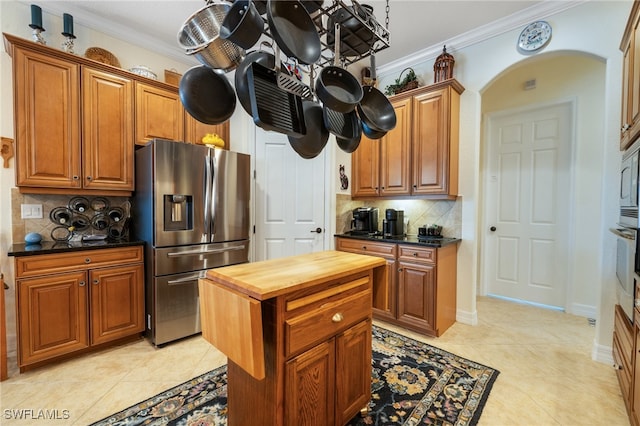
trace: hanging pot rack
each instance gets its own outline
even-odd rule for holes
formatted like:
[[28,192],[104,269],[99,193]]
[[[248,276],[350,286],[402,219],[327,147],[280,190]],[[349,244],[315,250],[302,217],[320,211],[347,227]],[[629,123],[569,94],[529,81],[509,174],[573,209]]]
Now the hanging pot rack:
[[[385,18],[385,26],[379,23],[373,13],[368,11],[356,0],[330,0],[324,2],[317,10],[310,14],[321,41],[321,52],[320,59],[312,65],[320,67],[329,66],[335,62],[334,45],[328,41],[333,29],[331,25],[340,24],[341,43],[350,49],[346,50],[357,54],[348,56],[344,54],[337,58],[344,68],[389,47],[390,47],[390,34],[388,29],[389,21],[389,0],[386,1]],[[266,17],[263,15],[264,26],[263,35],[267,38],[267,42],[276,45],[270,30]],[[358,31],[354,31],[344,24],[354,19],[359,23]],[[204,0],[208,6],[217,0]],[[357,52],[365,45],[369,47],[361,53]],[[362,37],[366,34],[366,39]]]

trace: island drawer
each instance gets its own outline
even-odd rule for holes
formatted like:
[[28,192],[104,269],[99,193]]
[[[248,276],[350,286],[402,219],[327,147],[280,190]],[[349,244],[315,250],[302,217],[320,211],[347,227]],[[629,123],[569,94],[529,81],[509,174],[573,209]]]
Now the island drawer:
[[16,269],[15,273],[17,278],[21,278],[70,271],[107,266],[120,265],[124,263],[137,263],[143,261],[143,253],[142,246],[129,246],[125,247],[81,251],[77,251],[53,254],[47,254],[16,257],[15,262]]
[[436,255],[437,249],[434,248],[418,247],[411,245],[399,245],[399,254],[398,259],[405,261],[412,261],[419,260],[423,262],[435,263],[436,259]]
[[323,304],[317,309],[293,316],[285,321],[285,356],[288,357],[327,339],[356,323],[371,316],[372,310],[372,291],[368,289],[334,301]]
[[356,239],[341,238],[337,238],[336,245],[336,250],[368,255],[374,255],[387,258],[395,258],[396,254],[397,246],[396,244],[376,242]]

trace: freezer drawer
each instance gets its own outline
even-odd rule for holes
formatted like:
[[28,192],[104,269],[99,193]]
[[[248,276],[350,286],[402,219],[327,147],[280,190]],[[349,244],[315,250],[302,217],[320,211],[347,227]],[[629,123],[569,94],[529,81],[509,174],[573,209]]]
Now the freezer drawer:
[[155,278],[153,283],[155,296],[154,310],[148,314],[148,326],[151,330],[151,336],[154,344],[159,345],[201,332],[198,291],[198,278],[205,277],[206,270],[172,275]]
[[240,241],[165,248],[159,248],[153,249],[154,269],[153,276],[158,276],[213,268],[223,266],[248,262],[249,244],[249,240]]

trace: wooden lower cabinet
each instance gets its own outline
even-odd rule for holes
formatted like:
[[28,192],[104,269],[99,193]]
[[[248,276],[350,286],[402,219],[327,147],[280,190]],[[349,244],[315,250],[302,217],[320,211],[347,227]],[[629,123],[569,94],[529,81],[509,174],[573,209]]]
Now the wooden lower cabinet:
[[[367,406],[370,393],[370,373],[361,365],[369,365],[371,361],[371,325],[369,321],[364,321],[336,337],[313,348],[287,362],[285,368],[285,424],[294,426],[308,423],[304,420],[313,419],[313,424],[322,425],[344,425],[361,409]],[[338,382],[335,377],[341,377]]]
[[438,248],[410,244],[379,242],[365,240],[336,237],[336,250],[376,256],[387,259],[389,277],[386,281],[388,288],[373,288],[373,318],[396,324],[415,331],[434,336],[440,336],[455,322],[456,310],[457,243]]
[[[16,258],[18,338],[18,363],[21,369],[108,342],[114,341],[138,334],[144,330],[144,288],[142,254],[142,246],[123,249],[107,249],[68,253],[35,255]],[[134,255],[127,258],[127,252]],[[50,263],[51,269],[45,269]]]

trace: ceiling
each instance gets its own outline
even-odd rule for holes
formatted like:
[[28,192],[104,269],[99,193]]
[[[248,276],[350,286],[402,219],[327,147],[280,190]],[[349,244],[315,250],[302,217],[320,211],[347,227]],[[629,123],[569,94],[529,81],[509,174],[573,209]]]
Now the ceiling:
[[[378,53],[377,64],[387,64],[426,49],[441,51],[443,43],[449,44],[449,52],[461,48],[463,43],[470,44],[523,25],[534,18],[539,19],[581,1],[549,1],[505,0],[491,1],[469,0],[390,0],[389,25],[391,47]],[[46,11],[60,15],[64,12],[73,14],[75,24],[91,28],[155,51],[181,61],[186,61],[184,52],[177,44],[177,33],[189,16],[205,5],[205,1],[183,0],[130,0],[126,1],[116,0],[66,1],[40,0],[38,4]],[[378,22],[385,24],[385,0],[363,0],[360,2],[372,5]],[[346,4],[351,4],[351,0],[342,0]],[[327,5],[332,0],[324,0]]]

